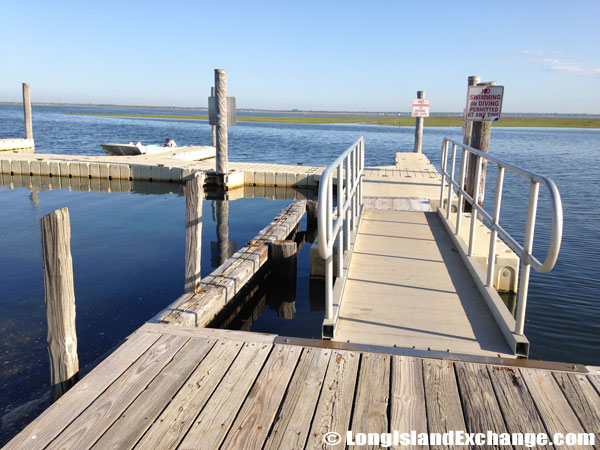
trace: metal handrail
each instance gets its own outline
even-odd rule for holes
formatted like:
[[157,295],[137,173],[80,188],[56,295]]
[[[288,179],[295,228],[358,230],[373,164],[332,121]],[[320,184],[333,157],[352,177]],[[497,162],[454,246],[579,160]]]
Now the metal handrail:
[[[319,254],[325,261],[326,313],[326,319],[333,320],[333,252],[334,244],[337,239],[337,273],[340,278],[343,273],[343,261],[344,251],[349,250],[351,233],[357,228],[362,208],[362,177],[364,169],[364,138],[361,137],[324,170],[320,178],[318,199],[318,242]],[[337,208],[333,209],[333,176],[337,168]],[[335,224],[333,220],[334,213],[336,217]]]
[[[491,227],[486,286],[492,288],[495,265],[496,240],[499,235],[505,242],[521,259],[521,277],[518,290],[517,303],[517,312],[515,334],[523,335],[530,269],[532,267],[539,273],[549,272],[554,266],[558,257],[562,238],[563,216],[561,199],[557,187],[551,179],[523,169],[502,161],[472,147],[444,138],[442,144],[442,175],[440,199],[440,206],[443,207],[445,195],[447,203],[445,219],[449,219],[455,188],[458,196],[456,226],[454,234],[458,236],[460,232],[463,204],[463,199],[472,205],[472,214],[468,248],[468,256],[473,256],[477,218],[479,214]],[[505,169],[530,180],[528,211],[523,245],[519,244],[499,223],[501,201]],[[549,246],[545,260],[542,264],[532,253],[539,189],[542,184],[549,192],[552,211],[552,228]],[[493,215],[484,210],[474,199],[479,199],[480,185],[478,181],[482,171],[483,159],[498,166]],[[476,167],[474,192],[472,198],[464,189],[465,176],[468,152],[476,156]],[[454,179],[455,173],[457,147],[462,149],[458,182]],[[447,172],[449,146],[452,145],[450,173]]]

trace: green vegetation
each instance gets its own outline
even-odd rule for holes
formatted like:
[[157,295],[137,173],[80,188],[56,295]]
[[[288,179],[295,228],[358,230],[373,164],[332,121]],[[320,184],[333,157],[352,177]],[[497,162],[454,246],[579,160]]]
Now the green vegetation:
[[[412,126],[416,123],[413,117],[380,116],[340,116],[334,117],[324,116],[312,117],[302,116],[298,117],[280,116],[246,116],[238,115],[237,120],[241,122],[259,122],[305,124],[345,124],[352,123],[397,126]],[[545,127],[568,128],[600,128],[600,119],[594,118],[546,118],[524,117],[506,117],[492,124],[496,127]],[[207,115],[147,114],[82,114],[67,114],[70,115],[139,118],[167,119],[208,120]],[[447,127],[460,127],[462,123],[462,118],[458,116],[450,116],[440,117],[436,116],[427,118],[424,122],[424,126]]]

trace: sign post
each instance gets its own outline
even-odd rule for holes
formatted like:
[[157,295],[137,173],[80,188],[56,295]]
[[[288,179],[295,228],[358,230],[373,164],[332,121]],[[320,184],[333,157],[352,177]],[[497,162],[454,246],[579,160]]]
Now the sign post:
[[414,153],[422,153],[422,145],[423,125],[425,117],[429,117],[430,109],[430,99],[424,99],[425,91],[417,91],[417,99],[412,100],[412,117],[416,117],[415,137],[414,144]]

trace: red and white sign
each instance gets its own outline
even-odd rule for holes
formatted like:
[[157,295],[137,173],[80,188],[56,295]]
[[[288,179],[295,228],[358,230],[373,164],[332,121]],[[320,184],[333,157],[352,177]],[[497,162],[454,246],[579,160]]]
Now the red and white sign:
[[412,99],[412,112],[411,117],[430,117],[430,99]]
[[466,120],[473,121],[496,121],[500,119],[502,105],[504,86],[469,86],[468,91],[466,113]]

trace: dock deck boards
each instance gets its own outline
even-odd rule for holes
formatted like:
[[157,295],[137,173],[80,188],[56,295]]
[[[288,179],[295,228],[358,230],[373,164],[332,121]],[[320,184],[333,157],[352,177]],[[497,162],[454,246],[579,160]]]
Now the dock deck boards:
[[11,441],[6,448],[189,448],[258,449],[325,448],[322,439],[327,431],[337,431],[344,437],[348,428],[356,432],[443,432],[453,430],[511,432],[598,432],[600,396],[593,384],[592,375],[568,372],[416,357],[329,347],[321,341],[289,342],[274,335],[146,324],[132,335],[127,341]]
[[365,210],[359,228],[335,337],[335,341],[384,345],[482,355],[507,355],[511,353],[493,317],[481,296],[436,213],[386,210]]

